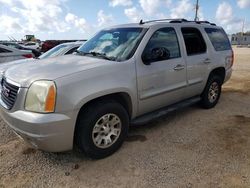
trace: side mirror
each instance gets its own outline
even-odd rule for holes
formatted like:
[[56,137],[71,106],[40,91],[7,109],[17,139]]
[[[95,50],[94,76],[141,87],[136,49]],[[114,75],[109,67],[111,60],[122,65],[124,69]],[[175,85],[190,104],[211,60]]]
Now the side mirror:
[[166,60],[170,58],[170,53],[168,49],[164,47],[156,47],[158,48],[154,48],[149,52],[145,52],[147,53],[143,54],[142,59],[145,65],[149,65],[153,62],[158,61]]

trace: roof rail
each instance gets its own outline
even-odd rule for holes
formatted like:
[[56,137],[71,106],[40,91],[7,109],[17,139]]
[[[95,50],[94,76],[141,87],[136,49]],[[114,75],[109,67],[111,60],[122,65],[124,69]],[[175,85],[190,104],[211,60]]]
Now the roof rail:
[[162,19],[150,20],[146,21],[140,20],[139,24],[142,24],[154,22],[169,21],[175,21],[184,22],[188,21],[188,20],[181,18],[179,19]]
[[199,24],[209,24],[215,26],[217,25],[215,23],[211,23],[207,21],[190,21],[188,22],[193,22]]
[[209,24],[213,26],[217,26],[216,25],[215,23],[211,23],[207,21],[191,21],[181,18],[177,19],[162,19],[150,20],[146,21],[140,20],[139,24],[141,25],[146,23],[157,22],[165,21],[169,21],[169,23],[180,23],[187,22],[199,24]]

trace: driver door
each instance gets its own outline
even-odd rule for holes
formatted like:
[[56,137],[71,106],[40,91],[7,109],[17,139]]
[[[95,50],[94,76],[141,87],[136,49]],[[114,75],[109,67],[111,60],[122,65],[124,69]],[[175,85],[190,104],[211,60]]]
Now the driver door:
[[161,28],[152,33],[152,34],[146,45],[141,57],[137,61],[137,74],[139,106],[138,113],[141,114],[149,112],[174,103],[180,100],[185,98],[185,90],[187,85],[186,74],[186,64],[184,59],[181,55],[181,52],[178,38],[175,29],[171,27],[164,27],[166,28]]

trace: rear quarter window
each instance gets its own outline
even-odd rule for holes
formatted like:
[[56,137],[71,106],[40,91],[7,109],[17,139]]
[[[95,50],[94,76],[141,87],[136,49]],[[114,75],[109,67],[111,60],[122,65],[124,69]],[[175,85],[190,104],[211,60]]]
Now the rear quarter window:
[[229,40],[226,34],[223,29],[213,28],[205,28],[205,30],[213,46],[216,51],[220,51],[231,50],[231,45]]

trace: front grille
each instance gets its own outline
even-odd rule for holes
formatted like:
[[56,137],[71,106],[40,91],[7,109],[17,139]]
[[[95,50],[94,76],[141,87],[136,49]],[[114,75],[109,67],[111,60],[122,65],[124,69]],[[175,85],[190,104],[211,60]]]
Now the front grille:
[[3,102],[6,106],[5,106],[8,110],[12,109],[13,105],[14,106],[16,99],[19,88],[19,87],[14,85],[7,82],[5,78],[3,78],[1,82],[1,88],[2,86],[1,93],[1,98]]

